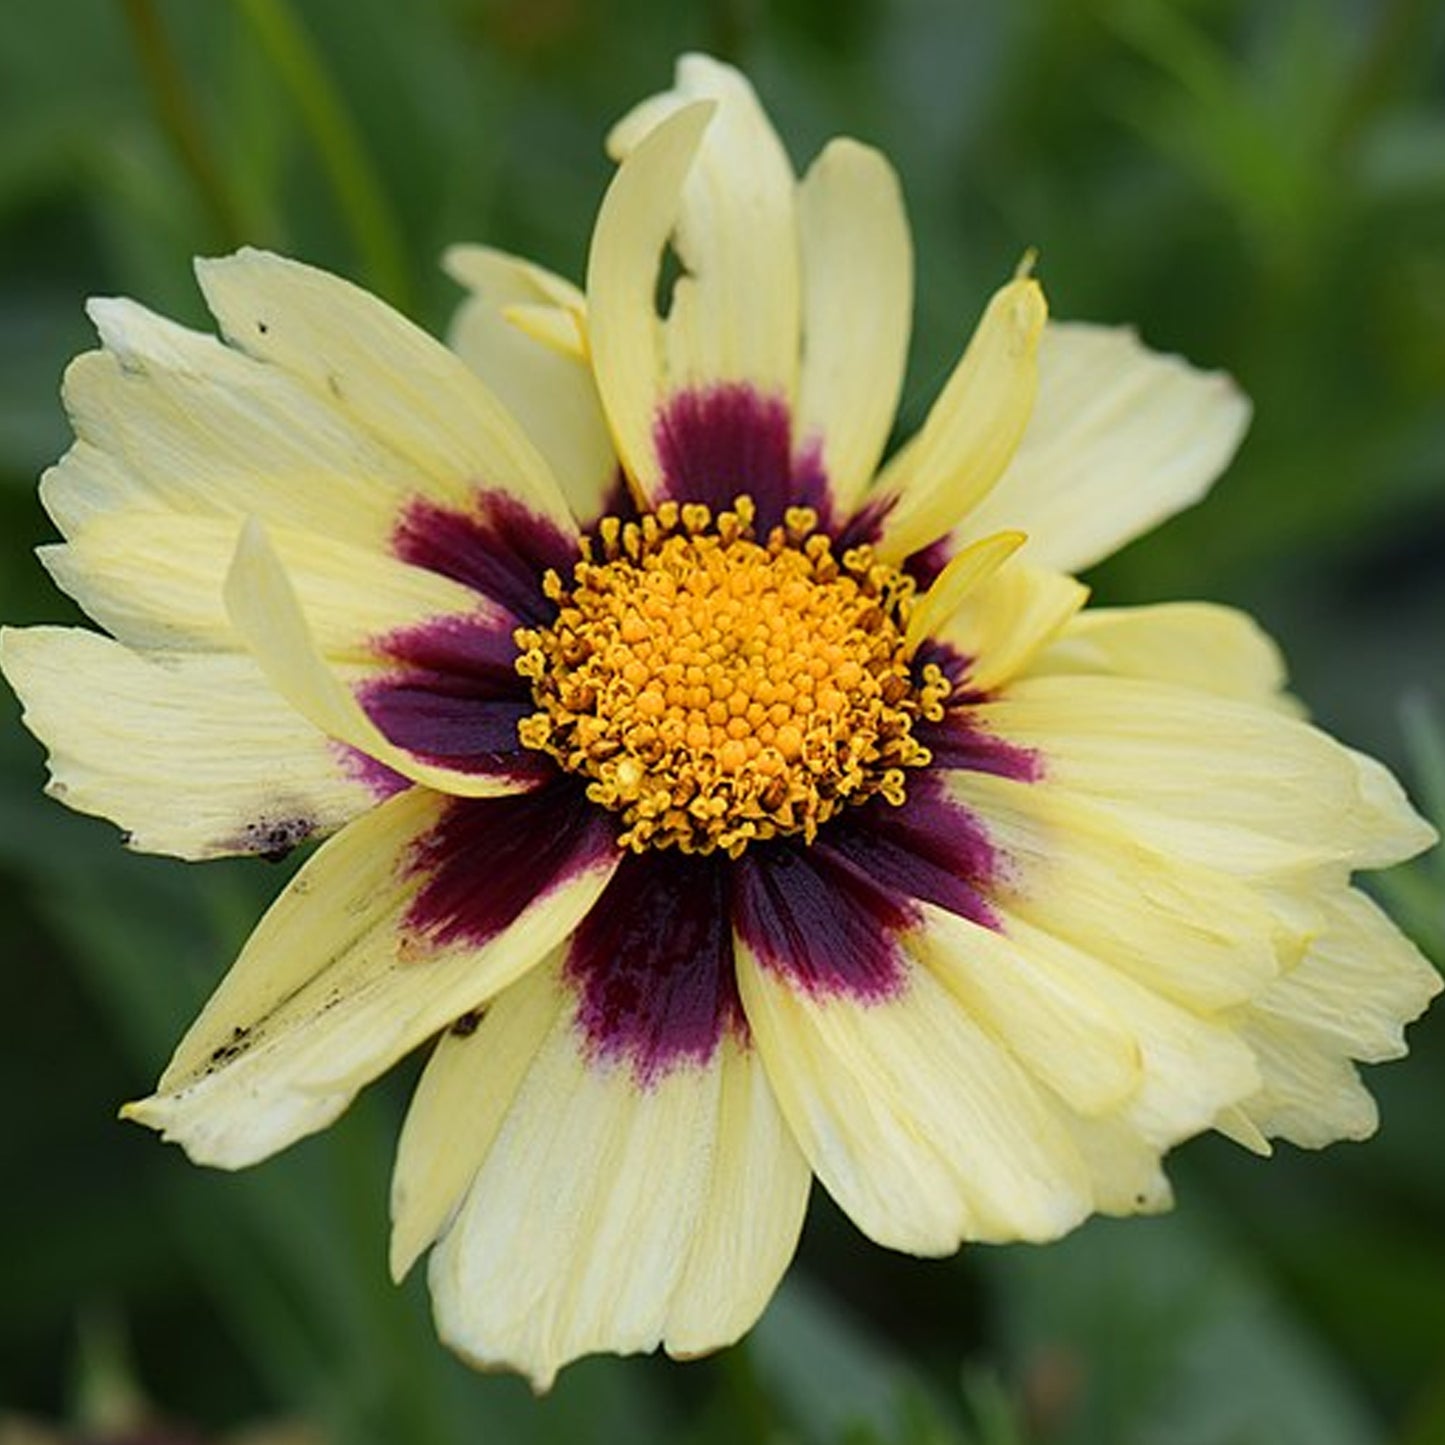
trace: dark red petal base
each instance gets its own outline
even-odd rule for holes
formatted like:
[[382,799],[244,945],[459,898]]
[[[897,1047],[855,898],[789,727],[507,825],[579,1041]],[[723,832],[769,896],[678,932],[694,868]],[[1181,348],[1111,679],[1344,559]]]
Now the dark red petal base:
[[759,535],[780,524],[788,507],[807,506],[817,511],[823,530],[832,529],[831,492],[817,445],[798,446],[788,405],[781,397],[766,396],[747,383],[725,383],[676,392],[658,412],[652,432],[669,498],[682,502],[702,502],[716,512],[728,509],[740,492],[749,495],[755,503]]
[[[576,1023],[590,1056],[602,1064],[622,1065],[646,1088],[678,1069],[706,1065],[727,1033],[746,1042],[748,1032],[737,989],[733,930],[765,966],[814,997],[845,995],[865,1005],[885,1001],[903,986],[905,966],[899,936],[919,921],[918,900],[928,900],[988,926],[994,922],[983,896],[999,862],[977,822],[924,775],[901,808],[868,805],[829,827],[825,841],[776,840],[752,846],[739,860],[662,850],[626,854],[568,949],[563,976],[576,993]],[[497,799],[453,801],[434,832],[417,847],[412,866],[428,877],[409,914],[408,924],[433,940],[484,943],[513,921],[531,899],[597,863],[617,847],[615,819],[588,801],[576,781],[560,776],[535,792]]]

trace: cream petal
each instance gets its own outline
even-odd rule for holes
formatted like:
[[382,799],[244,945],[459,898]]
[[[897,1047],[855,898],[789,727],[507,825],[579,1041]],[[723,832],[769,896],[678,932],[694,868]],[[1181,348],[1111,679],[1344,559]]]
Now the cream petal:
[[[970,691],[991,693],[1031,666],[1035,658],[1073,620],[1088,599],[1088,589],[1069,576],[1032,567],[1015,559],[980,582],[933,632],[937,640],[971,661],[965,680]],[[958,562],[996,539],[985,539],[960,550],[934,585],[935,589]],[[1022,538],[1022,533],[1002,534]]]
[[925,908],[926,924],[912,948],[976,1021],[1077,1114],[1093,1117],[1114,1111],[1138,1089],[1142,1074],[1142,1050],[1129,1021],[1090,988],[1089,976],[1076,973],[1072,952],[1053,948],[1042,935],[1031,935],[1027,947],[1000,929],[980,925],[941,909]]
[[344,413],[333,398],[277,366],[270,366],[208,336],[177,325],[126,299],[93,300],[88,307],[106,349],[77,357],[65,374],[64,400],[80,441],[42,483],[43,500],[62,531],[69,534],[95,516],[131,509],[235,518],[252,512],[278,525],[314,530],[367,547],[384,545],[408,500],[423,492],[454,501],[470,498],[471,479],[461,473],[446,488],[435,484],[413,461]]
[[[1220,1110],[1248,1098],[1260,1085],[1254,1057],[1229,1024],[1207,1019],[1161,997],[1099,960],[998,909],[999,934],[931,909],[923,938],[930,962],[947,985],[1077,1116],[1116,1116],[1157,1151],[1210,1127]],[[1046,1059],[1039,1033],[1050,1029],[1061,1043],[1069,1027],[1064,1011],[1071,1004],[1079,1023],[1068,1046],[1081,1058]],[[1091,1022],[1101,1024],[1105,1033],[1083,1037]],[[1133,1088],[1118,1093],[1131,1064]],[[1134,1046],[1126,1059],[1123,1051],[1127,1041]]]
[[1359,1079],[1357,1071],[1344,1055],[1323,1045],[1308,1032],[1253,1013],[1237,1022],[1239,1036],[1254,1051],[1263,1086],[1240,1106],[1244,1119],[1264,1137],[1281,1137],[1301,1147],[1319,1148],[1343,1139],[1362,1140],[1374,1134],[1379,1122],[1377,1105]]
[[[236,519],[127,510],[90,519],[66,544],[42,548],[39,555],[56,581],[93,619],[129,646],[183,651],[237,651],[244,647],[226,612],[221,590],[241,529]],[[375,663],[377,638],[447,617],[465,617],[482,624],[505,625],[502,610],[459,583],[372,550],[317,533],[274,528],[269,533],[281,563],[292,580],[322,655],[335,662]]]
[[255,659],[268,683],[316,728],[409,779],[457,796],[483,797],[516,791],[528,784],[492,773],[467,772],[428,763],[390,742],[362,708],[352,688],[322,654],[290,580],[263,528],[252,518],[243,528],[223,590],[227,612],[235,629]]
[[1256,998],[1303,950],[1306,939],[1286,928],[1265,900],[1242,880],[1144,845],[1105,811],[1045,783],[1021,782],[976,772],[947,773],[948,795],[979,820],[1004,864],[994,888],[999,899],[1014,914],[1035,927],[1104,960],[1148,988],[1192,1010],[1210,1013]]
[[897,176],[881,153],[846,138],[830,141],[805,175],[798,194],[803,316],[803,351],[795,433],[798,446],[817,445],[840,512],[850,511],[872,478],[889,436],[901,392],[909,342],[913,293],[913,259],[908,224]]
[[[864,499],[863,510],[883,516],[877,551],[885,560],[899,561],[948,534],[1002,476],[1028,424],[1037,382],[1037,352],[1048,309],[1038,283],[1023,277],[1004,286],[992,298],[964,354],[914,440],[883,471],[874,490]],[[969,541],[1014,527],[1027,531],[1023,521],[970,532]]]
[[[644,499],[661,496],[665,481],[656,428],[671,398],[717,394],[719,388],[744,387],[751,401],[766,409],[791,407],[797,390],[801,318],[796,184],[788,158],[744,76],[702,55],[679,60],[675,89],[641,104],[609,135],[609,151],[622,162],[600,210],[589,259],[587,286],[589,342],[597,379],[618,451],[633,484]],[[659,315],[657,288],[669,244],[682,268]]]
[[784,1119],[758,1054],[728,1039],[724,1041],[716,1145],[711,1161],[708,1194],[669,1317],[666,1339],[668,1352],[680,1357],[696,1356],[738,1338],[761,1314],[792,1257],[803,1223],[813,1173]]
[[671,386],[704,385],[726,380],[748,381],[766,394],[792,397],[796,389],[800,325],[799,248],[795,177],[789,159],[745,75],[700,53],[678,60],[674,89],[643,103],[614,127],[608,138],[608,153],[624,163],[669,116],[700,101],[716,107],[677,200],[671,240],[686,274],[678,280],[662,330],[667,380]]
[[1012,532],[980,540],[956,555],[918,600],[909,615],[905,643],[911,654],[926,638],[934,636],[959,612],[969,598],[990,581],[1025,541],[1023,534]]
[[1127,608],[1092,608],[1078,615],[1029,665],[1033,676],[1098,674],[1149,679],[1228,697],[1293,708],[1293,703],[1279,697],[1286,685],[1285,665],[1276,644],[1246,613],[1211,603],[1186,602]]
[[655,296],[664,250],[678,214],[684,182],[695,161],[716,107],[711,104],[690,104],[655,127],[620,166],[602,202],[593,234],[587,273],[588,337],[597,383],[616,448],[631,482],[644,499],[659,495],[663,482],[653,436],[656,412],[666,387],[662,323],[655,311]]
[[282,851],[314,834],[332,831],[377,800],[348,756],[275,695],[249,656],[140,654],[98,634],[76,629],[43,627],[0,633],[0,666],[25,704],[25,722],[50,751],[51,793],[76,810],[108,818],[127,832],[132,848],[190,859]]
[[1121,1117],[1086,1118],[1066,1113],[1063,1120],[1093,1182],[1094,1208],[1101,1213],[1117,1216],[1160,1213],[1169,1209],[1173,1202],[1172,1189],[1163,1170],[1161,1148],[1147,1140],[1137,1129]]
[[[559,483],[575,515],[585,523],[597,518],[619,470],[589,360],[580,348],[578,325],[585,325],[585,301],[580,291],[540,267],[488,248],[471,246],[450,248],[445,257],[446,270],[473,293],[455,313],[448,342],[533,439]],[[550,338],[570,339],[571,349],[560,349]]]
[[[573,1005],[554,967],[529,974],[499,999],[472,1035],[444,1037],[425,1075],[406,1125],[396,1178],[397,1240],[394,1262],[402,1268],[440,1230],[429,1273],[439,1334],[474,1364],[519,1368],[543,1391],[564,1363],[595,1350],[628,1353],[657,1347],[687,1356],[728,1344],[750,1326],[770,1296],[796,1245],[809,1187],[806,1165],[779,1118],[756,1058],[733,1039],[725,1040],[707,1065],[685,1067],[642,1085],[625,1065],[608,1067],[588,1057]],[[460,1160],[434,1161],[433,1145],[459,1153]]]
[[1418,1017],[1441,990],[1443,982],[1433,966],[1366,895],[1355,889],[1344,889],[1315,901],[1324,913],[1324,926],[1298,966],[1274,983],[1253,1002],[1251,1013],[1278,1027],[1305,1031],[1343,1055],[1369,1063],[1404,1056],[1406,1049],[1402,1026]]
[[123,1112],[181,1144],[194,1161],[235,1169],[258,1161],[336,1119],[359,1089],[417,1044],[506,987],[567,937],[598,897],[617,861],[611,853],[581,854],[522,906],[512,921],[485,941],[430,937],[408,912],[431,875],[416,863],[418,845],[437,827],[449,802],[425,789],[412,789],[353,822],[312,857],[263,918],[236,962],[185,1037],[153,1094]]
[[[1035,750],[1047,778],[1064,789],[1086,793],[1113,808],[1151,846],[1197,858],[1207,849],[1204,834],[1237,840],[1242,832],[1285,843],[1297,866],[1361,857],[1395,834],[1394,814],[1383,821],[1363,798],[1357,766],[1348,751],[1321,732],[1293,718],[1244,702],[1139,679],[1081,676],[1017,679],[1004,694],[972,709],[976,724],[1014,744]],[[1245,846],[1236,866],[1249,867],[1252,859]]]
[[75,442],[58,463],[44,471],[39,486],[40,499],[46,511],[63,535],[70,535],[95,519],[134,506],[141,510],[153,509],[156,504],[155,496],[144,479],[119,457],[81,438]]
[[739,939],[739,978],[745,1010],[784,1116],[823,1185],[860,1228],[880,1244],[927,1256],[950,1252],[963,1240],[1052,1239],[1078,1224],[1091,1206],[1085,1167],[1063,1124],[1025,1073],[921,965],[908,966],[903,990],[871,1004],[845,995],[813,996],[759,962]]
[[1415,856],[1439,842],[1437,830],[1415,811],[1399,782],[1387,768],[1376,759],[1352,749],[1345,749],[1355,768],[1359,802],[1356,816],[1363,835],[1353,856],[1354,866],[1367,869],[1387,867]]
[[1150,352],[1131,331],[1076,323],[1050,323],[1038,347],[1038,392],[1029,424],[1007,470],[964,521],[954,539],[957,545],[1012,526],[1030,534],[1029,561],[1069,573],[1082,570],[1201,498],[1232,457],[1249,422],[1250,403],[1226,375],[1198,371],[1179,358]]
[[463,504],[477,488],[501,488],[566,530],[574,528],[573,517],[547,464],[513,417],[458,357],[379,300],[346,281],[300,263],[249,248],[226,258],[197,262],[197,274],[204,296],[229,343],[296,379],[364,433],[406,458],[426,479],[432,500]]

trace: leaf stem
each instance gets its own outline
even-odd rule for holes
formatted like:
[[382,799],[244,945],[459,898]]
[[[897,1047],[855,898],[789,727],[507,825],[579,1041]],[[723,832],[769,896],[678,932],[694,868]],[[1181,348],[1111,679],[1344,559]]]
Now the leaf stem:
[[354,123],[315,46],[285,0],[238,0],[239,8],[251,24],[262,47],[294,99],[349,226],[371,287],[398,305],[405,305],[410,288],[401,233]]
[[232,249],[244,239],[246,229],[240,207],[228,189],[208,145],[198,109],[187,86],[184,72],[166,33],[153,0],[121,0],[137,57],[158,116],[181,162],[195,184],[210,221],[223,245]]

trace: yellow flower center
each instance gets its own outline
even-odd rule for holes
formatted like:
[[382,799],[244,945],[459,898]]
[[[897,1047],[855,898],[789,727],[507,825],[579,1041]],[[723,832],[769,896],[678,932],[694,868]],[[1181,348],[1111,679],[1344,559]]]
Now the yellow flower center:
[[517,671],[531,682],[538,709],[518,725],[522,743],[552,755],[564,768],[589,778],[588,797],[622,814],[624,845],[740,854],[750,841],[792,833],[812,842],[821,824],[844,806],[880,794],[895,805],[903,800],[905,770],[930,762],[929,752],[911,734],[917,717],[939,718],[949,685],[936,665],[915,676],[904,644],[914,584],[861,546],[836,557],[812,510],[797,507],[762,541],[755,539],[751,499],[738,497],[733,510],[714,516],[705,505],[665,503],[635,523],[606,518],[584,546],[570,582],[548,573],[545,590],[560,610],[551,627],[517,630]]

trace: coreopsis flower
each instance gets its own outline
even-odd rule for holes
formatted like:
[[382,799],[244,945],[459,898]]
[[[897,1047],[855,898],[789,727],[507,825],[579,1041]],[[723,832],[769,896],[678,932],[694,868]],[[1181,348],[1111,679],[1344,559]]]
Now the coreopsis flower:
[[274,853],[329,834],[266,915],[149,1097],[125,1110],[208,1164],[240,1168],[326,1126],[394,1060],[431,1041],[394,1167],[392,1269],[399,1278],[426,1250],[439,1333],[470,1360],[516,1367],[544,1388],[562,1363],[593,1350],[701,1353],[738,1338],[761,1312],[794,1250],[813,1176],[871,1239],[927,1256],[973,1241],[1053,1240],[1090,1215],[1164,1208],[1163,1152],[1209,1128],[1258,1150],[1368,1135],[1376,1114],[1351,1061],[1389,1058],[1439,980],[1350,877],[1416,853],[1433,839],[1386,770],[1300,720],[1274,647],[1244,615],[1206,603],[1087,610],[1075,573],[1200,496],[1236,449],[1249,407],[1229,380],[1146,350],[1130,332],[1049,322],[1038,282],[1022,274],[997,292],[917,436],[883,462],[903,375],[911,299],[910,242],[895,176],[878,153],[846,139],[828,145],[800,182],[744,78],[696,56],[609,137],[618,165],[594,232],[585,291],[496,251],[458,249],[451,269],[471,290],[448,350],[345,281],[255,250],[197,268],[222,340],[181,328],[124,299],[91,303],[103,346],[73,363],[65,392],[79,440],[42,486],[64,542],[43,554],[56,579],[108,633],[44,627],[6,635],[3,663],[49,753],[55,795],[124,827],[132,847],[190,858]]

